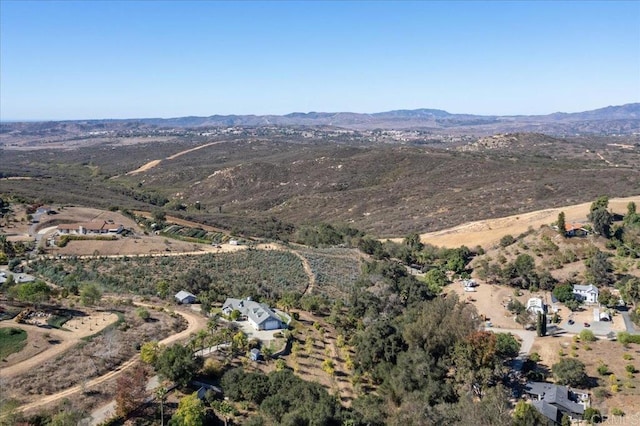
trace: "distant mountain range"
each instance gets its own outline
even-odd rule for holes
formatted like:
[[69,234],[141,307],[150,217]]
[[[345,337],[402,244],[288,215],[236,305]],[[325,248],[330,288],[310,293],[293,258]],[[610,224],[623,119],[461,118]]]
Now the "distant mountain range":
[[[611,106],[589,111],[574,113],[565,113],[559,112],[546,115],[487,116],[468,114],[453,114],[443,110],[433,109],[399,110],[369,114],[346,112],[329,113],[325,112],[293,113],[285,115],[215,115],[204,117],[153,118],[113,120],[83,120],[60,122],[67,124],[73,123],[85,129],[94,127],[114,129],[150,126],[168,128],[193,128],[231,126],[327,126],[361,130],[386,129],[396,129],[400,130],[417,129],[439,133],[462,134],[490,134],[500,132],[535,132],[559,135],[574,134],[627,134],[640,133],[640,103],[632,103],[619,106]],[[2,123],[2,132],[17,128],[15,123]],[[29,127],[37,123],[20,123],[20,128]]]
[[165,127],[242,126],[264,126],[268,125],[285,126],[331,126],[355,129],[395,128],[400,129],[416,128],[425,129],[446,129],[483,126],[492,127],[512,127],[516,130],[540,130],[535,125],[545,124],[554,127],[560,124],[569,124],[574,128],[576,123],[597,121],[618,122],[614,128],[620,127],[626,134],[630,129],[640,130],[640,102],[618,106],[612,106],[590,111],[574,113],[555,113],[547,115],[519,116],[488,116],[468,114],[453,114],[443,110],[433,109],[398,110],[369,114],[346,112],[328,113],[324,112],[294,113],[283,115],[215,115],[207,117],[186,117],[163,119],[156,118],[138,120],[143,123]]

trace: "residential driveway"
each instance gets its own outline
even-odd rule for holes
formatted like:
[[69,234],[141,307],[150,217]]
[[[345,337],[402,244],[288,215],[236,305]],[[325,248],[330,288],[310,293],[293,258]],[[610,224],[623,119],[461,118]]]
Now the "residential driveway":
[[275,338],[273,337],[274,333],[281,332],[284,330],[268,330],[259,331],[254,329],[248,321],[235,321],[235,323],[247,336],[249,340],[255,338],[261,341],[264,345],[268,346]]
[[[615,333],[612,329],[612,322],[600,321],[592,321],[588,323],[591,327],[585,327],[583,322],[576,321],[575,323],[571,325],[566,320],[558,324],[556,328],[558,334],[563,332],[571,334],[579,334],[582,330],[587,329],[592,331],[595,335],[604,336],[608,334],[613,331]],[[620,321],[615,316],[614,319]]]
[[634,334],[636,334],[640,333],[640,331],[631,320],[629,314],[629,309],[625,307],[624,309],[618,308],[617,310],[624,322],[627,332]]

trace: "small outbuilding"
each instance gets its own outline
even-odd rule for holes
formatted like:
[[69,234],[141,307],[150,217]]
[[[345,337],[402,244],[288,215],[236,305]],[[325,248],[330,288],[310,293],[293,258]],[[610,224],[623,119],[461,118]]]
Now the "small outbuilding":
[[196,297],[196,296],[186,291],[182,290],[175,295],[175,298],[179,304],[191,304],[195,302],[197,298]]
[[260,350],[256,348],[254,348],[250,350],[250,359],[253,361],[258,361],[260,360],[262,356]]
[[533,297],[535,298],[530,298],[527,303],[527,311],[532,312],[530,313],[536,314],[540,313],[543,314],[546,312],[544,303],[543,302],[541,298]]

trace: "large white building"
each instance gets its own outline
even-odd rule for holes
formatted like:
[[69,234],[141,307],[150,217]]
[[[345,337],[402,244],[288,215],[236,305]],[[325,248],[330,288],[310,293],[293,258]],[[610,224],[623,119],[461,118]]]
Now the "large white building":
[[249,299],[240,299],[228,298],[223,305],[222,312],[227,315],[230,315],[235,310],[239,311],[241,315],[247,319],[254,329],[259,330],[272,330],[284,328],[284,325],[281,319],[265,304],[258,303]]
[[573,290],[573,294],[575,295],[586,303],[591,303],[593,304],[598,303],[598,299],[599,293],[597,286],[591,285],[574,285]]

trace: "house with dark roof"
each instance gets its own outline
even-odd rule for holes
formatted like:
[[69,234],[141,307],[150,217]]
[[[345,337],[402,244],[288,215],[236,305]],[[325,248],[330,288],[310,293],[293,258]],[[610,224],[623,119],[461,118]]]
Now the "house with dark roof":
[[258,303],[249,299],[243,299],[227,298],[223,306],[222,311],[225,315],[230,315],[235,310],[239,311],[242,317],[247,319],[255,330],[272,330],[285,328],[285,325],[279,317],[265,304]]
[[584,411],[587,408],[589,399],[588,394],[569,389],[568,387],[542,382],[528,382],[525,386],[524,392],[531,398],[534,407],[547,418],[558,424],[562,421],[564,414],[573,420],[582,419]]

